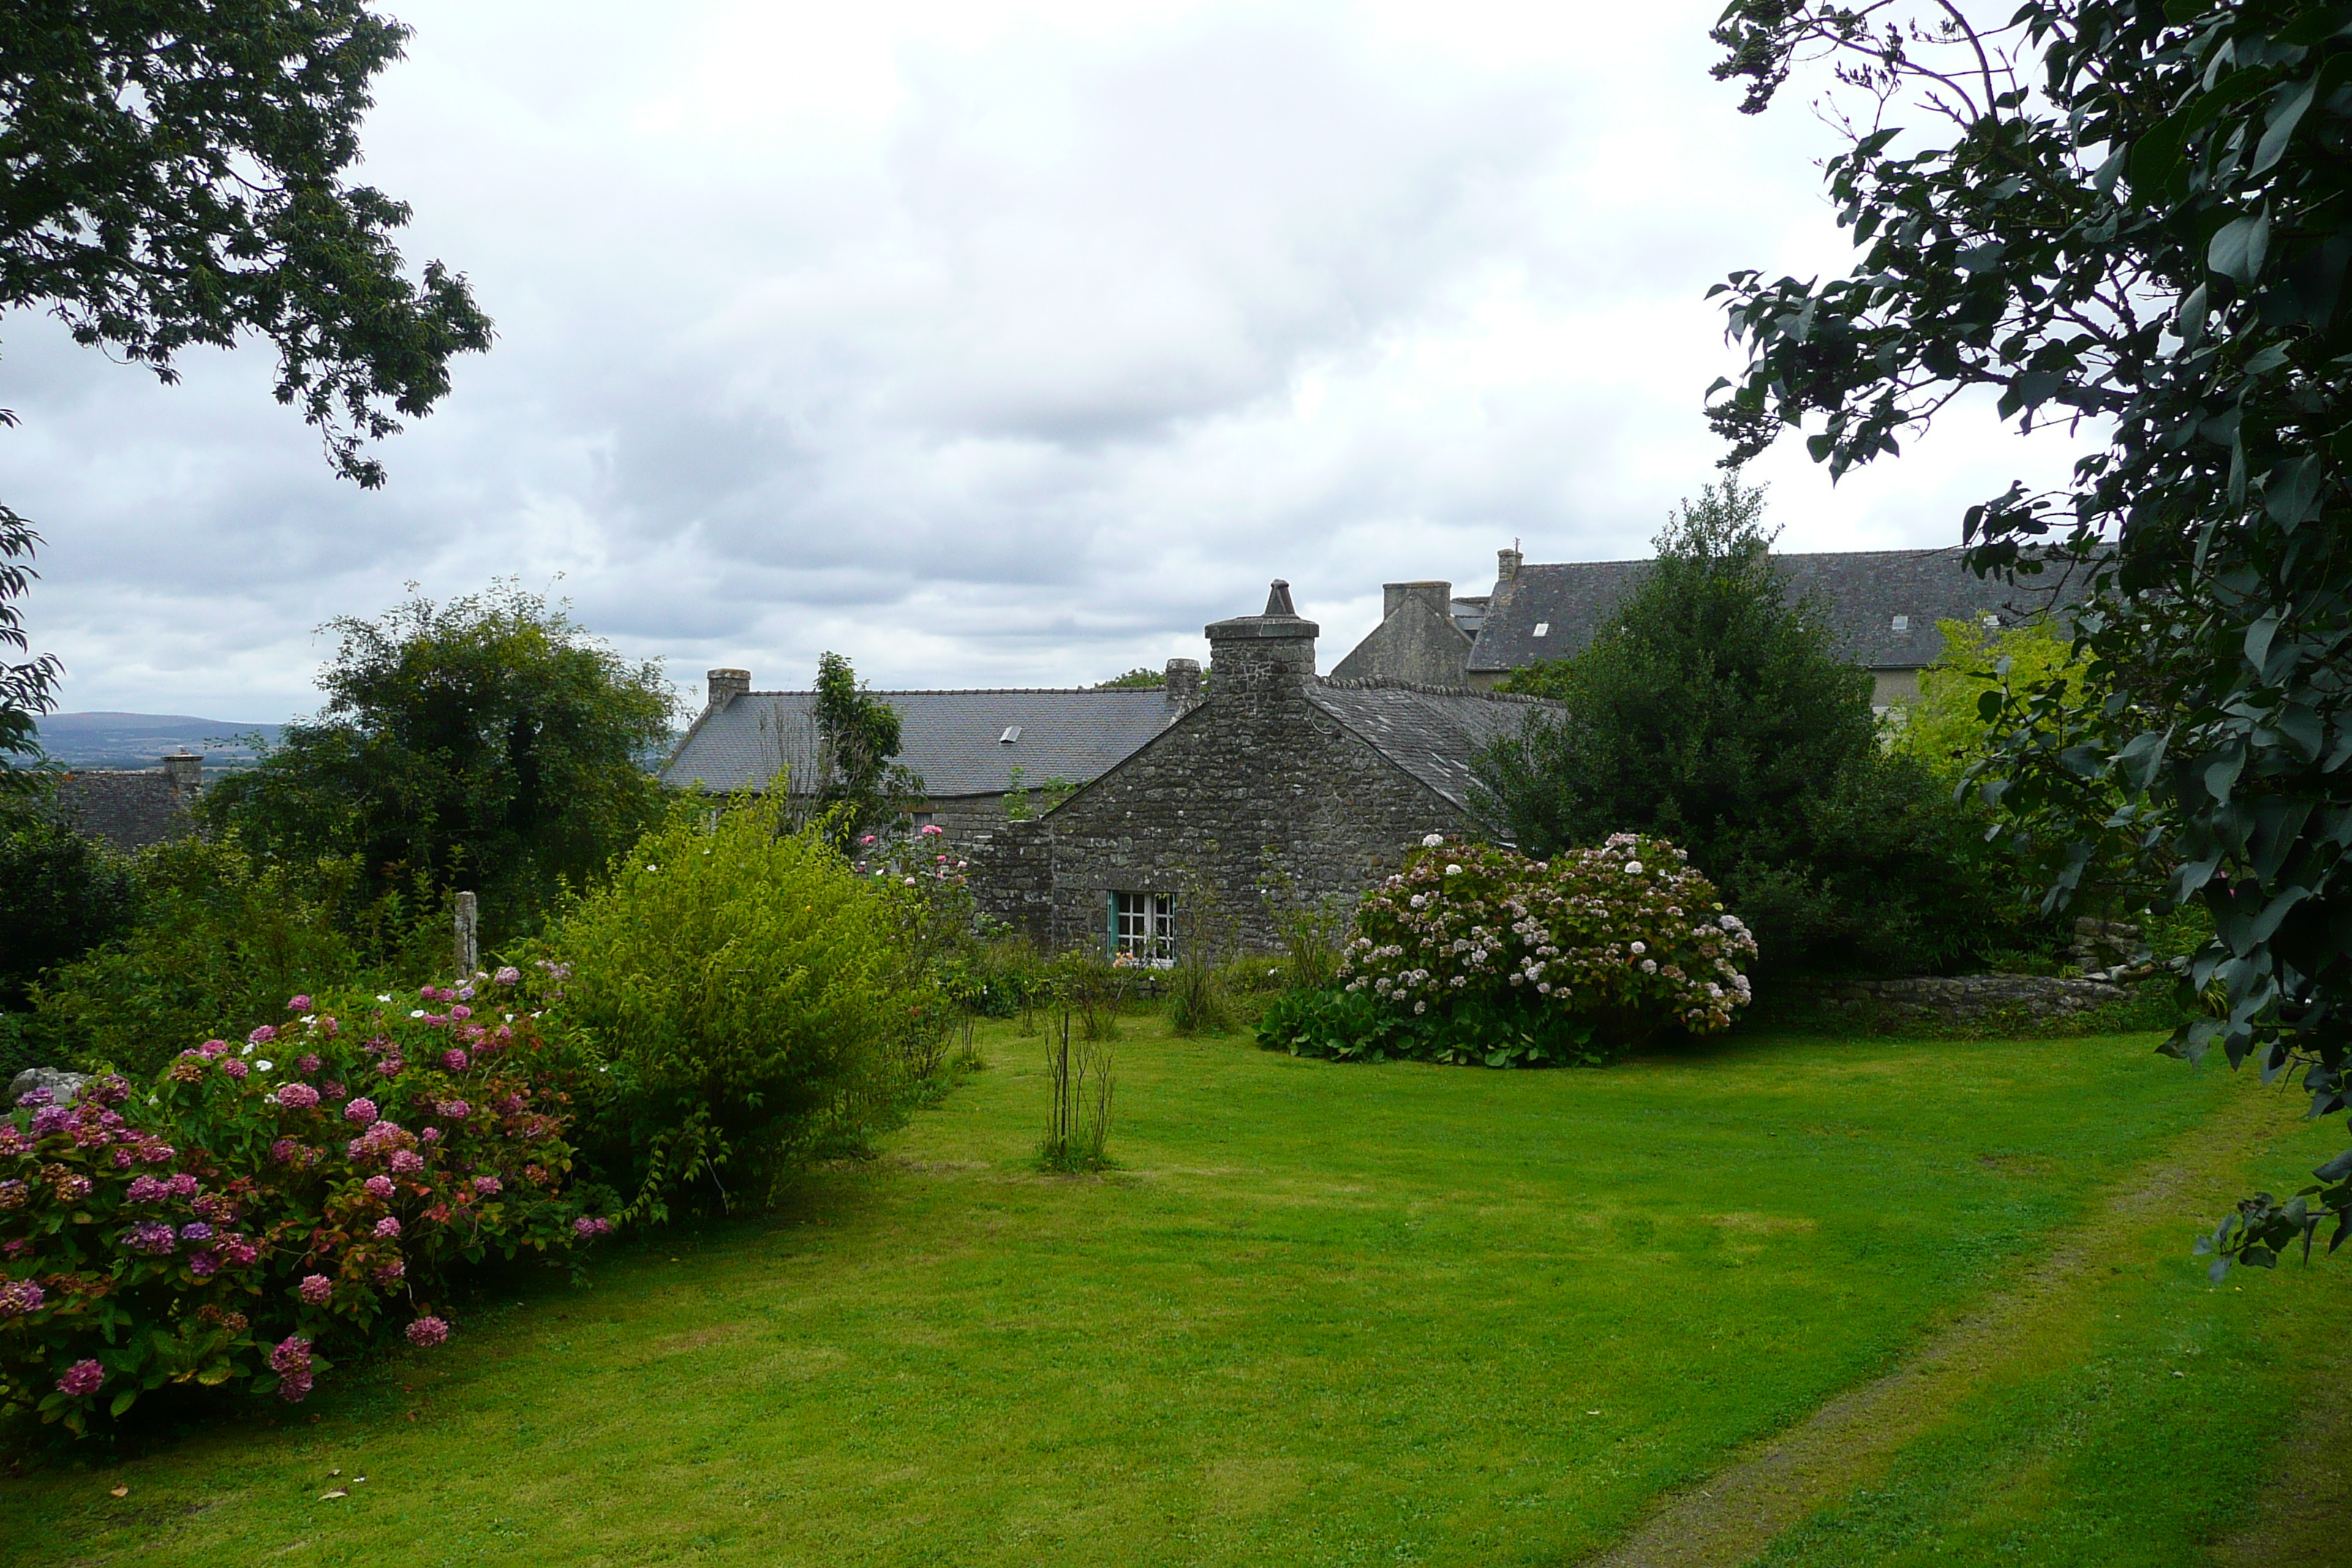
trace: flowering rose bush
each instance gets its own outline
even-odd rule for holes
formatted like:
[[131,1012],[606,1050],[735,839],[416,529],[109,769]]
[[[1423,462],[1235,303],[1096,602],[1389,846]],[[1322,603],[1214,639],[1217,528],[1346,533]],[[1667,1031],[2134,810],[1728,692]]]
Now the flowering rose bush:
[[1447,841],[1434,835],[1361,904],[1340,972],[1340,994],[1313,1006],[1301,1003],[1276,1016],[1273,1044],[1313,1055],[1408,1055],[1507,1065],[1606,1059],[1675,1026],[1700,1035],[1723,1029],[1751,994],[1739,962],[1756,952],[1753,938],[1681,851],[1662,840],[1619,834],[1601,846],[1536,862],[1508,848]]
[[215,1040],[181,1053],[142,1094],[118,1074],[91,1079],[67,1105],[37,1089],[0,1121],[0,1405],[28,1405],[81,1433],[97,1412],[119,1416],[145,1391],[171,1384],[232,1385],[299,1401],[331,1363],[319,1347],[361,1344],[388,1326],[406,1323],[412,1342],[436,1345],[449,1331],[436,1312],[453,1268],[491,1254],[562,1253],[611,1228],[565,1189],[572,1157],[564,1134],[583,1063],[541,1028],[512,988],[484,980],[481,986],[425,987],[410,1008],[384,997],[296,997],[304,1011],[284,1026],[262,1026],[240,1047]]

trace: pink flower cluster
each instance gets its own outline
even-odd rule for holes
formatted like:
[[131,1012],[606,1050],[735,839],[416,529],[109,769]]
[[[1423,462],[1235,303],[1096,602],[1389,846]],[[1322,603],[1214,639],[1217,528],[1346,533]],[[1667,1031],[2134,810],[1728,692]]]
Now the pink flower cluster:
[[71,1398],[83,1398],[98,1393],[106,1380],[106,1373],[101,1363],[94,1359],[85,1359],[74,1363],[56,1384],[57,1390]]
[[415,1320],[406,1327],[405,1335],[412,1344],[425,1348],[436,1347],[446,1342],[450,1331],[448,1323],[437,1316],[426,1315]]
[[289,1336],[273,1347],[268,1358],[269,1366],[280,1378],[278,1393],[279,1398],[289,1403],[299,1403],[311,1392],[314,1383],[311,1357],[311,1341],[299,1336]]

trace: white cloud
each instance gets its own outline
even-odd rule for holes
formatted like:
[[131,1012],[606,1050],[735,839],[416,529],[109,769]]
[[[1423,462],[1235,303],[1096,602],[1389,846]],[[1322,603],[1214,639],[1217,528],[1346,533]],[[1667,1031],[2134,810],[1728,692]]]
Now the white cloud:
[[[400,7],[419,36],[383,82],[365,175],[416,206],[407,252],[465,268],[501,333],[441,411],[385,447],[392,488],[365,495],[330,478],[309,433],[268,400],[267,349],[191,358],[183,387],[159,390],[20,315],[8,325],[8,498],[48,532],[35,629],[69,662],[67,704],[269,720],[308,706],[318,621],[384,607],[411,578],[445,595],[508,574],[572,595],[585,621],[691,682],[708,663],[748,664],[763,685],[804,680],[820,648],[842,648],[878,684],[1075,683],[1198,648],[1202,621],[1255,609],[1276,574],[1325,623],[1327,665],[1371,623],[1383,578],[1444,575],[1483,587],[1496,546],[1518,537],[1538,560],[1637,555],[1673,502],[1713,476],[1700,395],[1734,361],[1703,290],[1734,267],[1818,271],[1845,261],[1809,162],[1831,143],[1799,105],[1750,120],[1707,74],[1709,7],[1054,5],[860,8],[707,4],[665,7],[428,1]],[[1834,492],[1793,447],[1761,462],[1790,549],[1938,543],[2025,459],[2053,472],[2063,441],[2016,444],[1980,415]]]

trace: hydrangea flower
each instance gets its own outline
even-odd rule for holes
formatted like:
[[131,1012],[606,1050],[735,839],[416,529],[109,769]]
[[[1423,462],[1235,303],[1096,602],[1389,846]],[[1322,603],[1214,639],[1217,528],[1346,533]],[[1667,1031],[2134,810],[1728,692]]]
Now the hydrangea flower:
[[391,1172],[401,1174],[412,1174],[421,1172],[425,1167],[425,1162],[422,1156],[413,1150],[396,1150],[390,1156],[388,1163]]
[[221,1063],[221,1070],[234,1079],[242,1080],[248,1075],[250,1069],[246,1062],[237,1058],[227,1058]]
[[221,1259],[218,1254],[211,1250],[204,1250],[193,1254],[188,1260],[192,1271],[198,1279],[209,1279],[217,1273],[221,1266]]
[[445,1068],[453,1073],[461,1073],[467,1070],[468,1064],[467,1055],[463,1049],[452,1048],[444,1053],[441,1061]]
[[202,1221],[194,1221],[181,1226],[179,1234],[181,1240],[192,1242],[202,1242],[211,1240],[215,1234],[213,1226]]
[[520,969],[510,964],[499,968],[493,977],[497,984],[503,986],[511,986],[520,983],[521,977]]
[[379,1114],[377,1106],[373,1100],[364,1097],[359,1097],[352,1100],[344,1108],[343,1114],[345,1120],[364,1126],[376,1121]]
[[475,1194],[486,1197],[498,1195],[502,1190],[501,1181],[496,1174],[476,1176],[471,1183]]
[[470,1116],[470,1106],[462,1099],[436,1102],[436,1110],[440,1116],[450,1120],[465,1120]]
[[402,1234],[401,1221],[395,1216],[386,1215],[377,1221],[373,1228],[373,1233],[378,1238],[395,1239]]
[[436,1316],[427,1315],[412,1321],[405,1330],[406,1336],[412,1344],[424,1348],[435,1347],[446,1342],[450,1331],[446,1321]]
[[[289,1110],[306,1110],[314,1108],[319,1104],[320,1097],[318,1089],[309,1084],[299,1082],[289,1082],[280,1086],[273,1097],[278,1105]],[[308,1058],[316,1063],[316,1058]]]
[[299,1014],[310,1012],[312,1005],[312,999],[306,994],[298,994],[289,999],[286,1005],[289,1011]]
[[75,1362],[55,1385],[58,1391],[72,1398],[82,1398],[96,1394],[105,1383],[107,1374],[101,1363],[93,1358]]
[[248,1044],[256,1046],[276,1040],[278,1031],[275,1026],[264,1024],[258,1026],[250,1033],[247,1037]]
[[41,1286],[31,1279],[0,1282],[0,1318],[26,1315],[39,1308],[44,1302],[45,1293]]
[[331,1300],[333,1292],[333,1282],[325,1275],[313,1274],[304,1277],[298,1288],[298,1294],[304,1303],[311,1305],[323,1305]]
[[227,1264],[233,1267],[243,1268],[256,1261],[259,1256],[257,1247],[247,1238],[242,1236],[231,1236],[221,1246],[221,1255]]
[[388,1201],[394,1196],[396,1189],[394,1184],[388,1175],[377,1174],[368,1178],[363,1184],[365,1191],[377,1199]]
[[123,1237],[123,1244],[130,1250],[153,1256],[168,1255],[176,1249],[177,1235],[170,1225],[155,1222],[143,1222],[132,1226]]
[[306,1054],[298,1058],[296,1065],[299,1071],[306,1076],[317,1072],[322,1065],[321,1058],[313,1054]]

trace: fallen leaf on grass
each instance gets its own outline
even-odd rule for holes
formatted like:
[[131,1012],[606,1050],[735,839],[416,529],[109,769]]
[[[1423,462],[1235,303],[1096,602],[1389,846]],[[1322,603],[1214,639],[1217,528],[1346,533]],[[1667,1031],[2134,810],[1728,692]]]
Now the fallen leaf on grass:
[[110,1489],[110,1495],[116,1498],[127,1497],[129,1489],[127,1484],[118,1484]]
[[345,1498],[349,1495],[347,1489],[337,1488],[322,1493],[320,1500],[327,1500]]

